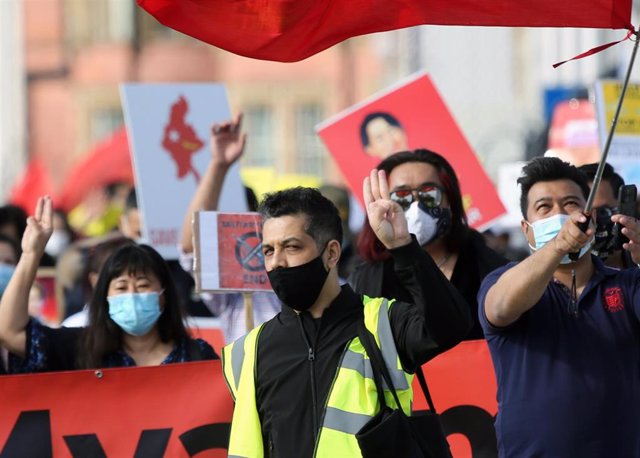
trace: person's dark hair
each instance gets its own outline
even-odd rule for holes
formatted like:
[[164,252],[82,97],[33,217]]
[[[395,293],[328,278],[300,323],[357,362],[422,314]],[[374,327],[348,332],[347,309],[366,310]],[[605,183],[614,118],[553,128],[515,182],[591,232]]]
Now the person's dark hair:
[[0,227],[8,225],[12,225],[16,229],[17,238],[20,240],[26,228],[27,224],[26,222],[28,215],[23,208],[12,204],[9,204],[0,206]]
[[127,196],[125,202],[125,206],[124,211],[126,212],[132,209],[137,209],[138,205],[136,191],[135,187],[132,187]]
[[122,348],[123,330],[109,317],[109,307],[107,299],[109,286],[112,280],[125,272],[131,274],[144,272],[154,274],[158,279],[164,291],[164,309],[157,323],[160,339],[164,342],[172,341],[177,342],[189,336],[183,321],[183,312],[172,276],[166,263],[156,250],[147,245],[127,244],[111,254],[105,263],[100,273],[98,281],[89,305],[89,322],[83,333],[79,343],[78,354],[79,368],[100,368],[104,358]]
[[[430,164],[435,168],[443,187],[449,203],[452,217],[452,225],[450,231],[444,236],[443,241],[448,251],[457,252],[460,244],[466,236],[469,230],[467,219],[463,204],[459,182],[455,171],[446,159],[438,153],[425,149],[415,149],[417,150],[399,152],[387,157],[378,164],[377,169],[384,170],[388,177],[393,169],[402,164],[410,162],[418,162]],[[390,257],[390,253],[378,239],[369,223],[366,218],[357,239],[358,255],[367,262],[377,262],[382,261]]]
[[244,185],[245,192],[247,204],[247,207],[249,211],[253,212],[257,211],[258,205],[258,200],[256,195],[252,188],[249,188],[251,187]]
[[360,134],[362,146],[366,148],[369,145],[370,141],[368,137],[367,130],[368,124],[375,119],[380,118],[384,119],[389,125],[402,129],[402,126],[398,119],[389,113],[385,112],[373,112],[366,115],[362,122],[360,126]]
[[89,274],[100,274],[102,268],[110,255],[120,248],[124,246],[135,244],[134,241],[126,237],[117,237],[100,243],[90,248],[87,254],[87,262],[84,271],[84,284],[86,300],[88,303],[91,299],[91,296],[93,292],[93,288],[88,279]]
[[317,189],[302,187],[295,187],[272,193],[266,195],[260,204],[258,210],[265,221],[271,218],[301,214],[306,216],[307,222],[305,232],[315,240],[316,244],[320,250],[331,240],[337,240],[341,245],[343,237],[342,225],[338,210],[332,202],[323,196]]
[[9,245],[12,249],[15,255],[16,262],[18,261],[22,253],[20,244],[14,239],[13,238],[3,234],[0,234],[0,243],[5,243]]
[[[605,164],[602,177],[603,180],[608,181],[613,191],[614,197],[617,199],[619,195],[619,188],[625,184],[623,179],[614,169],[610,164],[606,163]],[[597,162],[592,164],[586,164],[578,167],[587,177],[589,181],[593,182],[599,165]]]
[[561,180],[569,180],[575,182],[580,188],[585,199],[587,199],[590,191],[587,176],[580,170],[576,167],[555,157],[538,157],[533,159],[523,167],[521,175],[517,181],[521,188],[520,207],[524,219],[527,219],[528,197],[528,193],[533,186],[539,182],[545,182]]

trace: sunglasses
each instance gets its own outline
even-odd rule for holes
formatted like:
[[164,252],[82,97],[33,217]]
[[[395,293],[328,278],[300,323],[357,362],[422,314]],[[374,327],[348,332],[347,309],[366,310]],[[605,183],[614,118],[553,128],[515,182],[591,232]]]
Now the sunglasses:
[[432,183],[426,183],[414,189],[401,189],[390,192],[390,199],[399,204],[405,212],[414,201],[416,195],[418,200],[418,201],[428,208],[434,208],[439,207],[442,202],[443,190],[440,186]]

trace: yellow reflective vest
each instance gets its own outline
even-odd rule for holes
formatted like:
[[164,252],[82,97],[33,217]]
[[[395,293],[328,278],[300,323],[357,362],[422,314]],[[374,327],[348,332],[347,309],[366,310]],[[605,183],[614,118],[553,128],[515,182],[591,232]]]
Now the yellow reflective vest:
[[[357,457],[361,455],[355,435],[380,409],[370,361],[359,338],[355,337],[346,344],[322,415],[323,419],[315,446],[314,457]],[[262,329],[262,325],[223,349],[222,355],[224,376],[235,402],[228,453],[228,457],[260,458],[264,456],[263,437],[256,402],[256,363],[258,338]],[[410,414],[413,395],[411,387],[413,375],[405,372],[402,368],[395,344],[389,318],[393,300],[363,296],[365,326],[374,335],[391,376],[403,410],[406,414]],[[395,406],[392,394],[385,390],[385,398],[389,406]]]

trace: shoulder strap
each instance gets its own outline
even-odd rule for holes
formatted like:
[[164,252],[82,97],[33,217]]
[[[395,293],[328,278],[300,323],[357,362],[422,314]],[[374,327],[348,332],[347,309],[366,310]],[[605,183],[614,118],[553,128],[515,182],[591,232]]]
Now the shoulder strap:
[[362,320],[358,325],[358,335],[364,348],[368,355],[372,366],[374,379],[376,386],[380,403],[382,407],[386,407],[383,389],[380,377],[381,375],[392,394],[398,409],[402,410],[402,408],[394,386],[380,350],[372,333],[367,328]]
[[417,367],[419,368],[415,372],[424,395],[428,405],[433,414],[437,414],[436,408],[432,400],[425,377],[423,372],[422,367]]

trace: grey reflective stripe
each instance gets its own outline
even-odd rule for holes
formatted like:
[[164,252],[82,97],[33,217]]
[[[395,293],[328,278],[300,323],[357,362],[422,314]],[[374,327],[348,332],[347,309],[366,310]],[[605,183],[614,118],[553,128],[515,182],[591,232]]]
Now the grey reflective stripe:
[[326,407],[324,418],[323,427],[335,430],[349,434],[356,434],[373,416],[349,412],[332,407]]
[[236,391],[239,390],[239,385],[240,377],[245,356],[244,347],[245,340],[248,334],[246,334],[234,342],[232,349],[231,359],[232,369]]
[[388,301],[385,299],[380,306],[378,317],[378,329],[377,329],[382,355],[391,377],[392,381],[396,390],[405,390],[409,388],[407,379],[403,370],[398,368],[398,356],[389,319]]
[[364,355],[347,349],[342,360],[341,367],[351,369],[357,371],[362,377],[372,379],[373,381],[373,373],[371,364],[369,359],[365,359]]
[[250,457],[246,457],[238,455],[227,455],[228,458],[248,458]]

